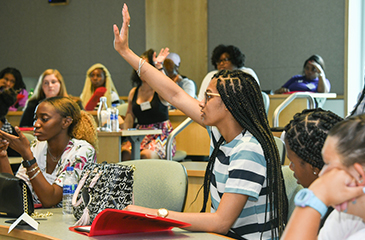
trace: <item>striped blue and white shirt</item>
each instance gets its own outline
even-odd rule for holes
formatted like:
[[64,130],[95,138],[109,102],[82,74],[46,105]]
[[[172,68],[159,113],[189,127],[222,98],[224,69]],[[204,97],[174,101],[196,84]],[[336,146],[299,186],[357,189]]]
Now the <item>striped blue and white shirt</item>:
[[[230,229],[242,237],[249,239],[259,239],[264,228],[263,239],[271,239],[271,234],[269,220],[270,219],[269,206],[267,212],[267,222],[265,225],[266,197],[266,162],[262,148],[260,144],[254,136],[249,131],[238,134],[235,139],[228,143],[224,142],[220,147],[214,165],[213,174],[211,179],[210,190],[212,202],[211,212],[215,212],[218,208],[221,198],[224,193],[234,193],[247,195],[248,199],[238,218]],[[210,154],[214,151],[214,145],[219,139],[221,135],[216,127],[207,127],[211,139]]]

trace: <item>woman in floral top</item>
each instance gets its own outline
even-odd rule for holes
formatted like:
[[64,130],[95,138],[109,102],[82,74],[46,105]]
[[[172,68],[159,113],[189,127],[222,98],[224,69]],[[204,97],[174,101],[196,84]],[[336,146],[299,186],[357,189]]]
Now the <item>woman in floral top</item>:
[[87,162],[95,162],[96,158],[95,149],[97,146],[96,123],[91,115],[85,112],[80,110],[79,106],[71,99],[66,97],[54,97],[46,99],[40,103],[36,111],[34,126],[34,135],[38,138],[29,145],[29,142],[17,127],[15,128],[20,137],[13,136],[0,130],[0,172],[6,172],[11,173],[11,170],[6,151],[8,145],[19,152],[24,160],[17,173],[17,177],[24,179],[32,190],[35,203],[40,203],[45,207],[58,206],[62,199],[63,191],[63,182],[67,166],[74,167],[76,176],[79,177],[84,166]]

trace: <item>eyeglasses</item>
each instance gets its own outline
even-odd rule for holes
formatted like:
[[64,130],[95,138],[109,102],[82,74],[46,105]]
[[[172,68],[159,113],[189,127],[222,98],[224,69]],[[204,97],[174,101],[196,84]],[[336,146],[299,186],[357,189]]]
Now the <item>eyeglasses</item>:
[[209,100],[214,96],[220,97],[220,94],[216,93],[206,92],[205,90],[205,103],[206,105],[208,100]]
[[231,60],[230,58],[223,58],[225,59],[221,59],[216,62],[217,65],[222,64],[220,63],[225,63]]

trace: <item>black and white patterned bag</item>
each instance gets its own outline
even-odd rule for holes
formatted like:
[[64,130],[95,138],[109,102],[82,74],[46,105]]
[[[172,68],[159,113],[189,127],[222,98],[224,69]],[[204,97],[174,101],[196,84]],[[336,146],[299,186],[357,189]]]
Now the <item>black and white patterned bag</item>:
[[75,225],[90,225],[98,213],[107,208],[118,209],[124,209],[127,205],[132,204],[133,194],[133,180],[134,166],[121,165],[110,163],[87,163],[85,166],[81,174],[81,178],[72,200],[72,204],[74,208],[74,216],[78,220]]

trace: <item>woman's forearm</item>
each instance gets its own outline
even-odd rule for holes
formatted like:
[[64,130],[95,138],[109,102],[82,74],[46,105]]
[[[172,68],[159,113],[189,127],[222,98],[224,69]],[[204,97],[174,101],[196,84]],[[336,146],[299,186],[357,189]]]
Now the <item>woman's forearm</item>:
[[317,239],[318,232],[320,223],[320,218],[321,216],[319,212],[314,209],[310,207],[296,207],[293,213],[290,218],[289,222],[286,227],[283,235],[281,240],[288,240],[292,239],[301,240],[306,240]]
[[3,173],[8,173],[13,174],[10,164],[8,157],[9,156],[2,156],[4,157],[0,157],[0,172]]
[[329,91],[329,86],[326,80],[325,74],[324,72],[318,76],[319,81],[318,82],[317,92],[320,93],[328,93]]

